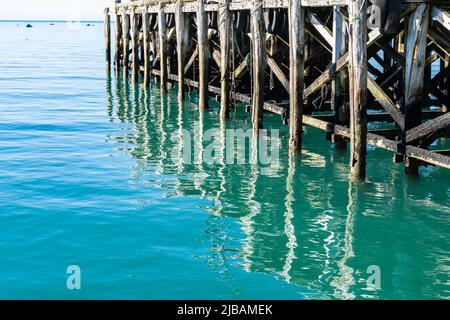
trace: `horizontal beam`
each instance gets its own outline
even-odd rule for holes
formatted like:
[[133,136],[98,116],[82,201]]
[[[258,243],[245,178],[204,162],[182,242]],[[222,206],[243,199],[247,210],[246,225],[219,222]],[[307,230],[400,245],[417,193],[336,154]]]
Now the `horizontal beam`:
[[409,143],[426,137],[434,133],[445,129],[450,127],[450,112],[442,115],[432,120],[430,120],[418,126],[411,129],[406,132],[406,142]]
[[431,17],[435,20],[442,24],[446,29],[450,31],[450,15],[448,12],[444,11],[440,8],[436,6],[433,6],[431,12]]
[[[120,10],[148,6],[148,12],[153,13],[158,12],[158,1],[152,0],[140,0],[138,1],[133,1],[117,4],[116,7]],[[320,7],[343,6],[347,5],[348,0],[302,0],[301,2],[303,7]],[[263,8],[287,8],[289,0],[263,0]],[[250,10],[252,5],[250,1],[232,1],[230,4],[230,10],[234,11],[243,10]],[[189,12],[193,13],[197,12],[197,1],[190,1],[188,2],[184,2],[182,8],[183,12]],[[175,12],[175,3],[166,2],[165,7],[165,12],[170,13]],[[218,11],[219,4],[205,4],[205,11]]]

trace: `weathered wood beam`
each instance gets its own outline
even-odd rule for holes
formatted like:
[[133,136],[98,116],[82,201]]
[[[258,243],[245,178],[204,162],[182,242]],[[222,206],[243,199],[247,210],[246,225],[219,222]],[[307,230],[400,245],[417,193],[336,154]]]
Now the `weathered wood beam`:
[[304,33],[305,13],[300,0],[289,0],[289,21],[290,65],[289,91],[290,93],[289,116],[290,140],[289,145],[291,150],[300,150],[302,145],[303,104],[304,72],[304,52],[305,42]]
[[[373,113],[368,113],[368,121],[373,122],[393,122],[392,116],[389,113],[385,112],[377,112]],[[423,114],[423,119],[433,119],[444,114],[445,113],[439,110],[437,111],[424,111]],[[313,117],[314,117],[321,120],[329,122],[332,122],[335,115],[333,114],[314,114]]]
[[410,143],[426,137],[431,134],[446,129],[450,127],[450,113],[446,113],[436,118],[431,120],[430,120],[418,126],[411,129],[406,132],[406,143]]
[[222,0],[219,6],[218,19],[218,25],[220,41],[220,67],[221,77],[220,81],[221,85],[221,98],[220,103],[221,107],[220,112],[221,118],[224,119],[229,117],[230,103],[230,55],[231,27],[231,14],[229,8],[229,0]]
[[450,41],[446,36],[442,34],[434,28],[430,26],[428,28],[428,37],[444,52],[446,56],[450,55]]
[[197,0],[197,21],[198,55],[199,77],[199,108],[204,109],[208,107],[208,86],[209,79],[208,77],[209,73],[208,66],[209,68],[208,53],[208,45],[207,34],[208,30],[207,23],[207,13],[206,15],[204,0]]
[[[429,22],[429,4],[420,4],[411,15],[409,19],[406,34],[405,57],[404,95],[405,123],[404,130],[407,131],[421,124],[421,112],[424,95],[424,79],[426,52],[426,45],[427,33]],[[418,163],[415,158],[405,157],[405,172],[413,174],[418,174]]]
[[111,66],[111,20],[109,12],[109,8],[105,8],[104,13],[104,29],[105,47],[105,51],[106,67],[108,74],[109,74]]
[[124,79],[128,77],[129,67],[129,45],[130,23],[130,16],[124,11],[122,14],[122,33],[123,41],[122,39],[123,47],[122,51],[123,53],[123,77]]
[[118,75],[120,71],[120,67],[121,61],[120,63],[121,55],[121,46],[122,28],[122,24],[121,17],[116,8],[115,15],[115,46],[114,59],[115,69],[116,75]]
[[333,64],[326,70],[312,83],[308,87],[304,89],[303,94],[303,99],[305,100],[312,94],[318,90],[324,85],[328,82],[332,80],[336,72],[341,70],[347,65],[348,61],[348,53],[346,53],[334,64]]
[[367,9],[367,2],[363,0],[350,1],[348,8],[349,16],[353,18],[349,22],[349,74],[350,88],[349,92],[350,104],[350,130],[351,134],[350,141],[350,157],[351,177],[358,179],[364,179],[366,175],[366,155],[367,133],[367,81],[368,77],[367,72],[367,17],[366,13]]
[[442,24],[446,29],[450,31],[450,13],[447,12],[443,10],[437,6],[433,6],[431,12],[431,17],[435,20]]
[[130,16],[131,26],[131,36],[132,58],[132,83],[136,84],[138,82],[139,78],[139,67],[140,69],[139,60],[139,41],[138,37],[139,33],[138,26],[138,16],[135,11],[137,9],[132,9],[131,12]]
[[164,4],[160,2],[159,4],[158,19],[159,52],[160,60],[159,58],[160,64],[160,84],[161,92],[163,93],[167,92],[168,67],[167,62],[167,34],[166,15],[165,8]]
[[186,64],[185,68],[184,69],[185,75],[188,72],[191,67],[195,62],[198,56],[198,45],[194,50],[191,56]]
[[151,44],[149,15],[147,7],[145,6],[142,10],[143,32],[144,60],[144,85],[147,89],[148,88],[150,84],[150,70],[151,66],[150,57],[150,48]]
[[265,45],[266,43],[264,18],[263,13],[263,4],[262,0],[252,0],[251,18],[252,49],[252,69],[253,79],[252,102],[252,127],[255,134],[258,134],[260,129],[262,128],[262,123],[264,100],[264,79],[266,60],[266,49]]
[[[331,109],[335,111],[335,123],[344,125],[347,124],[349,116],[347,107],[343,100],[343,96],[342,94],[345,89],[345,81],[341,72],[337,71],[331,85]],[[340,7],[335,6],[333,9],[333,42],[332,63],[336,64],[339,59],[346,53],[346,38],[344,21]],[[336,139],[335,144],[337,148],[342,149],[346,148],[346,142]]]
[[220,68],[221,64],[221,54],[220,50],[214,49],[212,53],[212,56],[213,60],[218,67]]
[[389,113],[400,128],[404,129],[405,119],[401,112],[395,105],[390,98],[380,87],[374,80],[368,77],[367,85],[369,90],[377,101],[381,104],[384,109]]
[[235,79],[239,79],[243,77],[246,73],[250,71],[251,55],[250,53],[246,55],[246,56],[236,69],[233,72],[233,76]]
[[450,157],[436,152],[434,152],[417,147],[408,145],[406,149],[405,153],[407,157],[411,158],[442,167],[450,169]]
[[318,18],[316,14],[315,14],[310,11],[306,11],[306,13],[305,14],[310,23],[314,28],[323,38],[327,43],[329,45],[330,45],[332,48],[334,44],[333,35],[326,25]]
[[176,37],[177,49],[177,67],[179,83],[178,86],[178,99],[181,103],[184,97],[184,88],[185,66],[185,54],[187,42],[188,28],[186,22],[185,15],[182,10],[183,2],[182,0],[178,0],[176,5],[175,18]]
[[[342,6],[347,6],[347,0],[300,0],[303,7],[319,7]],[[152,0],[140,0],[138,1],[131,1],[117,4],[118,8],[128,10],[133,7],[139,7],[148,4],[150,12],[156,13],[158,9],[156,2]],[[288,0],[263,0],[263,8],[288,8]],[[230,10],[236,11],[237,10],[247,10],[251,9],[251,2],[247,1],[234,1],[230,3]],[[184,4],[183,8],[183,12],[189,12],[193,13],[197,11],[198,4],[194,1],[189,1]],[[218,4],[214,3],[205,5],[205,11],[218,11]],[[175,8],[174,3],[167,3],[167,13],[171,12],[175,12]]]
[[273,72],[284,88],[289,94],[289,81],[282,70],[273,58],[269,56],[267,56],[267,64],[268,66]]

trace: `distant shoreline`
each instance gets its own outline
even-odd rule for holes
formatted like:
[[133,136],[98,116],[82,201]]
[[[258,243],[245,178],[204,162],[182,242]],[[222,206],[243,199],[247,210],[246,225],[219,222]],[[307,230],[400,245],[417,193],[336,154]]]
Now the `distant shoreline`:
[[[63,23],[72,22],[72,21],[62,20],[4,20],[0,19],[0,22],[12,22],[27,23],[32,22],[37,23],[41,22],[45,23],[49,22],[50,23]],[[73,21],[73,22],[78,23],[76,22],[85,23],[103,23],[103,21],[101,20],[83,20],[81,21]]]

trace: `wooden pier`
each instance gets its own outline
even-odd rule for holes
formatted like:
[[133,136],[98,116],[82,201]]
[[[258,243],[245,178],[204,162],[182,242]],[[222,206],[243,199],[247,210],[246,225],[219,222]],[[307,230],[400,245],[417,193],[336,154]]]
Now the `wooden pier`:
[[220,118],[227,118],[236,100],[250,106],[253,128],[256,133],[264,126],[264,111],[280,115],[283,124],[289,125],[289,148],[294,152],[301,150],[303,125],[311,126],[324,130],[327,138],[339,148],[349,145],[351,174],[353,178],[364,179],[366,175],[366,154],[367,144],[392,151],[394,162],[403,162],[407,173],[417,174],[420,165],[435,165],[450,169],[450,149],[439,150],[434,146],[437,139],[450,139],[450,1],[398,0],[257,0],[246,1],[228,0],[204,1],[141,0],[115,4],[114,10],[105,9],[106,65],[109,73],[111,66],[111,15],[115,21],[113,66],[116,74],[136,84],[141,79],[147,87],[151,76],[159,79],[162,92],[166,92],[170,82],[179,82],[178,95],[181,102],[187,88],[197,88],[199,93],[199,108],[207,109],[209,96],[215,96],[221,103]]

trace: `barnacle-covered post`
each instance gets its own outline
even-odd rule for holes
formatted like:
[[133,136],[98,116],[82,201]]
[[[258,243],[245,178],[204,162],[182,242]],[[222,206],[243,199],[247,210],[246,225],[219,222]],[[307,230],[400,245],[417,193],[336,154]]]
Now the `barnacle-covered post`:
[[122,16],[122,28],[123,26],[122,32],[123,42],[122,40],[123,46],[123,77],[126,78],[128,77],[129,67],[129,45],[130,23],[130,16],[127,14],[126,7],[123,7]]
[[139,59],[139,39],[138,20],[138,16],[136,12],[136,11],[135,7],[131,8],[130,18],[132,26],[131,35],[132,57],[132,81],[133,83],[137,83],[139,79],[140,66]]
[[106,65],[106,66],[108,73],[109,73],[111,65],[111,24],[110,13],[109,15],[110,10],[109,8],[105,8],[104,13],[104,27],[105,45]]
[[167,33],[166,16],[164,4],[161,2],[159,2],[158,11],[158,22],[159,36],[160,70],[160,80],[161,92],[167,92],[168,70],[167,59]]
[[221,87],[221,104],[220,114],[222,119],[228,118],[229,114],[230,106],[230,94],[231,96],[230,87],[230,50],[231,28],[231,22],[229,6],[229,0],[221,0],[219,5],[218,18],[218,23],[220,42],[220,46],[221,58],[220,63],[221,81],[220,79]]
[[179,101],[183,101],[184,95],[184,86],[185,74],[184,70],[185,66],[185,55],[186,39],[186,35],[188,31],[185,21],[185,15],[183,12],[183,0],[177,0],[175,11],[176,36],[177,50],[177,59],[178,81],[178,97]]
[[145,87],[149,87],[150,79],[150,74],[151,70],[150,65],[150,31],[148,7],[144,6],[142,10],[143,32],[143,39],[144,55],[143,60],[144,58],[144,85]]
[[262,123],[264,100],[264,82],[266,58],[266,50],[265,27],[263,13],[263,0],[252,0],[251,17],[252,52],[252,69],[253,79],[252,102],[252,125],[254,133],[257,134],[262,127]]
[[304,75],[304,50],[305,46],[304,29],[304,10],[301,4],[301,0],[289,0],[289,23],[290,61],[290,80],[289,84],[290,98],[290,115],[289,119],[290,139],[289,145],[291,150],[300,150],[302,143],[303,99]]
[[208,75],[208,57],[207,18],[204,5],[204,0],[198,0],[197,17],[198,44],[198,53],[199,75],[199,108],[204,109],[208,107],[208,84],[209,80]]
[[349,17],[349,68],[350,116],[350,159],[351,177],[358,179],[365,179],[366,173],[366,157],[367,135],[367,79],[368,75],[367,70],[367,18],[366,14],[367,0],[350,0],[348,5]]

